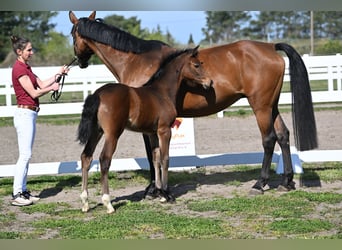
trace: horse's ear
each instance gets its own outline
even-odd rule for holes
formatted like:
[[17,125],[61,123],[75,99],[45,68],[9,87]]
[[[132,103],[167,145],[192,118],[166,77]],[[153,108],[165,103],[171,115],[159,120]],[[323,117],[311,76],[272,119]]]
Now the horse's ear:
[[93,11],[89,16],[90,21],[91,20],[95,20],[96,12],[97,11]]
[[198,52],[199,45],[197,45],[192,51],[192,56],[197,56]]
[[74,13],[71,11],[69,11],[69,18],[72,24],[76,24],[78,20]]

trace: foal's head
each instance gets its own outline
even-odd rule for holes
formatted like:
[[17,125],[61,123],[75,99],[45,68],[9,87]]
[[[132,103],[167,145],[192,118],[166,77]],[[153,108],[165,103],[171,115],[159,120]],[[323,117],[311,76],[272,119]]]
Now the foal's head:
[[[164,77],[165,82],[170,82],[172,78],[177,77],[178,81],[177,90],[181,83],[185,82],[189,85],[200,85],[207,89],[212,86],[212,80],[208,77],[206,71],[202,68],[202,63],[197,56],[198,54],[198,47],[191,49],[178,50],[172,53],[162,61],[158,69],[144,86],[153,85],[156,81],[157,83],[160,78]],[[166,78],[170,76],[170,79]]]
[[188,53],[189,55],[189,59],[182,68],[181,71],[182,78],[186,83],[191,85],[196,84],[202,85],[204,89],[209,89],[212,85],[212,81],[208,76],[202,65],[203,64],[199,59],[197,56],[198,54],[198,49],[199,45],[193,49],[189,49]]
[[[84,38],[82,38],[78,32],[78,26],[79,20],[72,11],[69,11],[69,18],[73,25],[71,32],[71,34],[73,38],[74,52],[78,60],[79,67],[82,68],[86,68],[88,65],[88,61],[90,58],[94,53],[89,47],[86,42]],[[95,20],[95,18],[96,12],[94,11],[90,14],[89,19],[91,20]]]

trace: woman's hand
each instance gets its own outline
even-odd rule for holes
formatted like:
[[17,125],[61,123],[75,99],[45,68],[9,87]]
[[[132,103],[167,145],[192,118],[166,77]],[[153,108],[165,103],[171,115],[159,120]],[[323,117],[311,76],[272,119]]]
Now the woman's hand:
[[65,65],[63,65],[60,69],[58,74],[67,74],[69,72],[69,68]]
[[59,83],[55,82],[51,85],[51,90],[55,91],[59,90]]

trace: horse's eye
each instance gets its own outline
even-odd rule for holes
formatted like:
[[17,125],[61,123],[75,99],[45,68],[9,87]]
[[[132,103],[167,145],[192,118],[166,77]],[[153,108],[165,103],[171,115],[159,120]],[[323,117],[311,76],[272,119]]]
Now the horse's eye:
[[196,68],[200,67],[200,63],[193,63],[194,67]]

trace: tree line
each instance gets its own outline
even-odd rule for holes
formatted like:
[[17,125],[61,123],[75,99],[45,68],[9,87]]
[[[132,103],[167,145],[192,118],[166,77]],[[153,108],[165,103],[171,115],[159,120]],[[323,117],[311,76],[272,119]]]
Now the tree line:
[[243,38],[258,40],[266,40],[297,39],[308,39],[311,35],[311,16],[313,19],[313,27],[314,37],[320,39],[326,39],[341,40],[342,36],[341,30],[342,20],[342,12],[332,11],[325,12],[321,11],[314,12],[312,17],[310,11],[266,11],[220,12],[206,11],[206,17],[207,25],[202,30],[205,35],[205,40],[215,43],[225,42]]
[[[213,46],[219,44],[233,42],[238,40],[247,39],[274,42],[281,41],[290,43],[301,53],[310,53],[309,42],[312,30],[315,41],[315,54],[334,54],[342,52],[342,35],[340,31],[342,26],[342,11],[319,11],[315,12],[305,11],[205,11],[206,25],[202,29],[204,39],[200,42],[200,46]],[[11,47],[10,38],[13,34],[29,38],[33,43],[36,53],[33,66],[46,65],[59,65],[68,62],[73,55],[73,50],[70,35],[64,35],[55,31],[56,24],[50,20],[59,13],[54,11],[1,11],[0,16],[0,24],[2,28],[0,32],[0,67],[11,67],[15,57]],[[190,30],[188,44],[180,44],[169,31],[163,32],[158,24],[151,30],[141,26],[141,21],[135,16],[128,18],[114,14],[104,18],[104,22],[115,26],[143,39],[150,40],[160,40],[176,47],[181,47],[193,45],[193,38]],[[93,56],[90,63],[101,63],[97,57]]]

